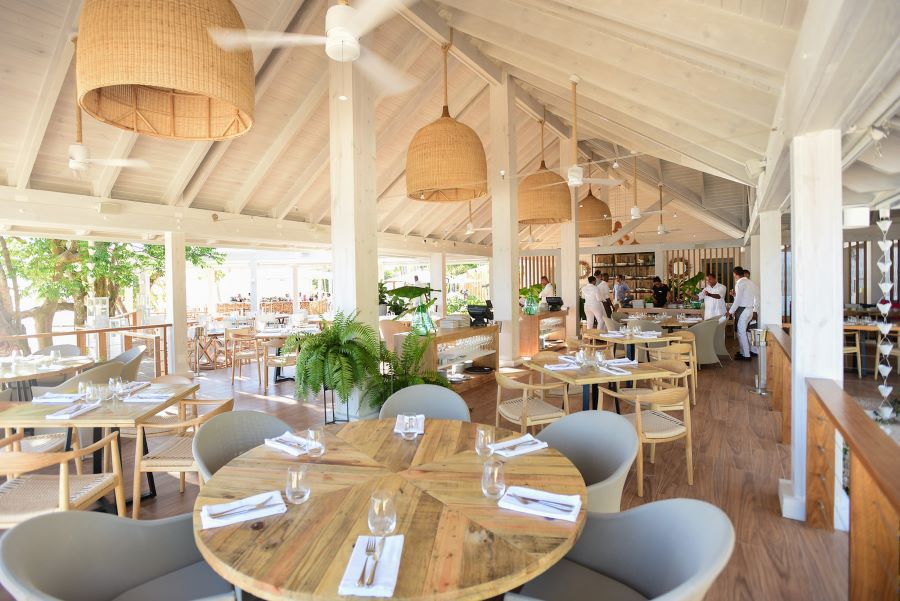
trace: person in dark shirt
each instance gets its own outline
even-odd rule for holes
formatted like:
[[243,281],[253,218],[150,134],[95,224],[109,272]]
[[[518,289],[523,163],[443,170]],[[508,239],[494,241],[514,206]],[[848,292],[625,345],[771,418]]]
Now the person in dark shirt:
[[653,277],[652,292],[654,299],[654,307],[665,307],[668,301],[669,288],[666,284],[662,282],[660,276]]

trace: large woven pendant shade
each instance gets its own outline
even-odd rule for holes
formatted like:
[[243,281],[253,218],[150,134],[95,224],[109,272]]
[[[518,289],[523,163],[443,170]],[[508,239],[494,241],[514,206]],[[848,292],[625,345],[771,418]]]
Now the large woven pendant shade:
[[487,195],[487,166],[485,152],[480,139],[474,130],[450,116],[448,108],[447,75],[447,56],[449,49],[449,44],[444,49],[444,104],[441,117],[417,131],[408,147],[406,166],[407,197],[414,200],[441,202],[467,201],[481,199]]
[[555,224],[570,221],[572,217],[571,204],[571,193],[565,180],[557,173],[547,169],[543,156],[544,144],[544,120],[540,120],[541,130],[541,162],[538,171],[525,177],[520,183],[518,196],[519,210],[519,223],[531,225],[542,224]]
[[578,221],[579,237],[584,238],[591,238],[612,235],[613,229],[610,208],[606,203],[589,192],[589,193],[580,203],[578,213]]
[[85,0],[81,15],[76,50],[76,73],[78,102],[85,111],[102,122],[142,134],[182,140],[219,140],[237,137],[247,132],[253,124],[255,81],[252,57],[250,50],[227,52],[215,45],[208,33],[209,28],[245,28],[240,15],[230,0]]

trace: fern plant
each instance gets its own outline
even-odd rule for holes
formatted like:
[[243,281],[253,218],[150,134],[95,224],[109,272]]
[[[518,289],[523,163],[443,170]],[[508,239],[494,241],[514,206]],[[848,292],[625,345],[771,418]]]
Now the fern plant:
[[381,371],[370,379],[364,391],[364,398],[367,405],[374,409],[380,409],[390,395],[398,390],[418,384],[432,384],[449,388],[450,384],[446,377],[435,371],[423,370],[422,366],[425,354],[431,341],[431,336],[423,337],[407,335],[404,340],[399,353],[391,351],[382,343],[380,347],[381,361]]
[[285,351],[297,350],[296,385],[296,398],[305,398],[326,389],[333,390],[343,404],[347,402],[354,389],[362,389],[379,371],[380,344],[378,335],[371,326],[356,320],[357,313],[346,315],[339,311],[335,316],[333,322],[318,333],[291,337],[285,343]]

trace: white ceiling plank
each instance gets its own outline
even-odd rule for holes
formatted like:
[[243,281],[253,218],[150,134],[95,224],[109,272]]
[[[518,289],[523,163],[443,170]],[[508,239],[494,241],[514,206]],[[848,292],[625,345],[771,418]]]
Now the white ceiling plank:
[[38,96],[38,100],[31,115],[28,119],[28,126],[14,168],[7,173],[8,184],[24,189],[28,186],[32,171],[53,112],[74,57],[74,45],[69,38],[77,30],[77,20],[82,4],[81,0],[69,0],[65,16],[49,57],[49,66],[45,74]]
[[282,220],[295,209],[315,182],[329,167],[330,155],[330,147],[326,145],[318,152],[297,177],[294,183],[276,206],[271,209],[271,216],[276,219]]
[[[115,166],[104,166],[100,171],[99,175],[92,184],[93,195],[100,197],[109,197],[122,168]],[[107,158],[112,159],[123,159],[128,158],[134,146],[138,139],[138,134],[131,131],[121,130],[114,145],[110,154]]]

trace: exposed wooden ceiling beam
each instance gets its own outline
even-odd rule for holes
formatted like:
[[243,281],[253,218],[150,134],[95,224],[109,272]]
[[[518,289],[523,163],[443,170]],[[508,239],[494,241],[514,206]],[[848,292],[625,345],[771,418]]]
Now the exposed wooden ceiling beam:
[[[93,181],[92,188],[94,195],[100,197],[109,197],[117,179],[121,171],[122,167],[111,166],[107,165],[102,168],[98,177]],[[131,131],[121,130],[120,131],[108,158],[111,159],[123,159],[128,158],[134,146],[138,139],[138,134]]]
[[33,168],[48,126],[74,57],[74,45],[69,38],[77,29],[77,20],[82,4],[81,0],[68,0],[66,12],[54,44],[49,54],[48,67],[43,79],[34,109],[29,119],[24,138],[14,167],[7,172],[7,184],[23,189],[28,186]]

